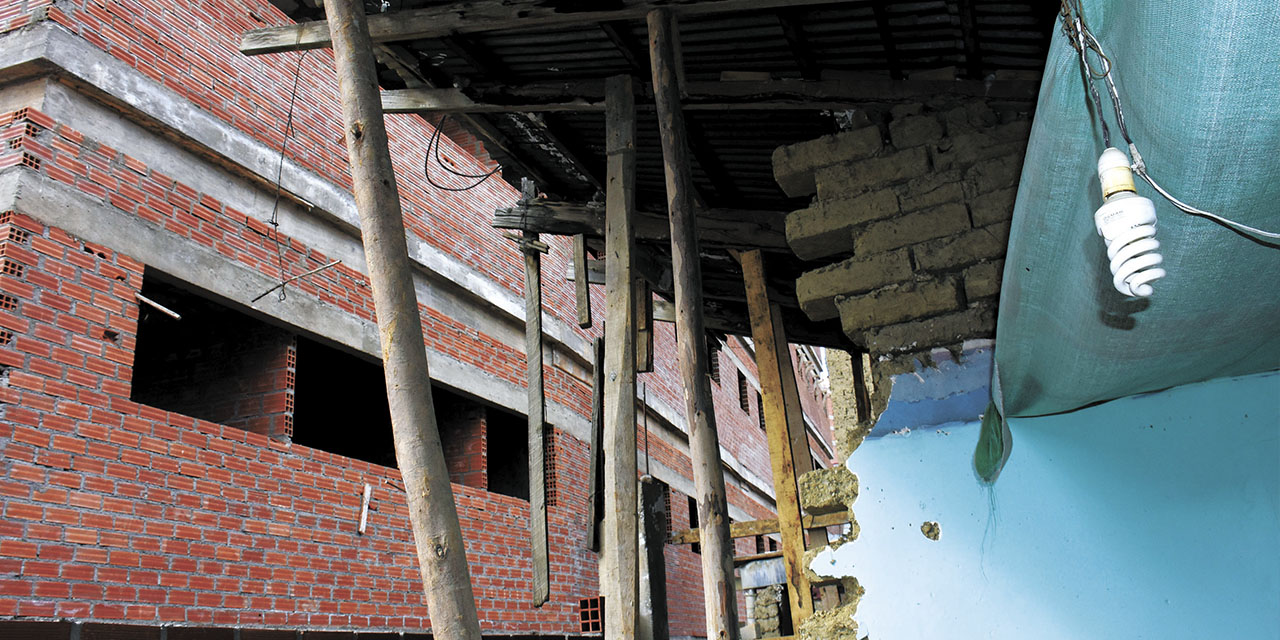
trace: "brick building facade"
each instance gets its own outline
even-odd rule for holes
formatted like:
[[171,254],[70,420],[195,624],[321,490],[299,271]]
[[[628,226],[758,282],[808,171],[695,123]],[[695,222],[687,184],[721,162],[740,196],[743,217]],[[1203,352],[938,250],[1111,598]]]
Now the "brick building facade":
[[[145,0],[20,0],[0,9],[0,445],[0,626],[55,621],[257,629],[421,631],[430,628],[388,431],[376,333],[346,164],[331,56],[326,50],[245,59],[235,49],[241,31],[288,20],[266,1],[216,0],[184,6]],[[515,248],[488,225],[489,214],[519,195],[499,179],[463,193],[437,192],[422,178],[420,162],[433,128],[415,115],[387,117],[440,420],[483,629],[493,635],[578,635],[579,599],[597,595],[596,556],[585,544],[592,337],[574,324],[572,287],[560,277],[544,277],[551,601],[539,609],[528,605],[529,563],[525,470],[522,262]],[[771,516],[772,490],[751,346],[732,336],[716,354],[720,378],[713,386],[732,516],[740,521]],[[688,528],[692,484],[672,328],[656,326],[655,373],[643,374],[642,467],[671,487],[671,527]],[[699,564],[689,547],[667,547],[667,577],[673,636],[703,635]],[[819,356],[797,350],[814,454],[825,466],[832,456]],[[449,128],[442,150],[448,161],[472,173],[485,169],[485,154],[463,131]],[[566,273],[569,248],[553,237],[543,273]],[[281,280],[336,260],[339,264],[253,302]],[[371,488],[367,530],[357,533],[365,485]],[[181,321],[139,301],[139,295],[180,313]]]

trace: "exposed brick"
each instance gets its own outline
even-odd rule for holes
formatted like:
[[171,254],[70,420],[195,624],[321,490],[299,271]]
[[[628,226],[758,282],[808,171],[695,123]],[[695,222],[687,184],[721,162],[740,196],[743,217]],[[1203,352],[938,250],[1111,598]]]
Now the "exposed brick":
[[812,320],[819,321],[834,318],[839,315],[835,302],[835,297],[864,292],[909,279],[912,273],[908,252],[903,249],[862,258],[850,258],[835,264],[804,273],[796,280],[796,291],[801,307]]
[[888,217],[898,212],[897,196],[887,189],[868,193],[855,197],[830,201],[818,201],[809,208],[793,212],[787,216],[785,225],[788,244],[801,259],[812,260],[853,251],[852,229],[867,222]]
[[995,336],[995,306],[989,303],[979,303],[968,307],[964,310],[930,318],[892,325],[868,331],[858,336],[849,336],[856,343],[862,344],[874,355],[902,352],[915,352],[933,347],[957,344],[968,339]]
[[1017,191],[1017,187],[1012,186],[977,196],[970,201],[970,210],[974,226],[979,227],[1010,221],[1012,216]]
[[829,165],[868,158],[880,151],[883,145],[879,128],[870,126],[846,132],[822,137],[818,139],[776,149],[772,157],[775,179],[786,194],[791,197],[799,197],[813,194],[817,189],[815,171]]
[[932,209],[904,215],[894,218],[870,224],[854,236],[856,255],[868,255],[876,252],[885,251],[937,238],[960,233],[970,228],[969,216],[965,207],[960,204],[947,204]]
[[931,116],[919,115],[895,120],[890,124],[890,137],[895,147],[902,149],[933,143],[940,139],[943,133],[943,128],[937,119]]
[[855,162],[831,166],[819,169],[816,175],[818,196],[820,200],[833,200],[852,197],[872,189],[924,175],[929,169],[929,156],[924,148],[915,148]]
[[911,212],[950,203],[963,201],[964,195],[962,185],[959,181],[959,172],[942,172],[942,174],[955,174],[956,181],[930,185],[930,190],[925,190],[915,184],[929,181],[935,174],[923,177],[898,186],[896,190],[898,194],[900,207],[903,212]]
[[1010,224],[1002,223],[968,231],[954,236],[929,241],[910,247],[913,259],[918,268],[928,271],[939,271],[974,263],[981,260],[1002,257],[1006,251]]
[[983,262],[966,268],[963,273],[964,291],[967,300],[971,301],[999,295],[1004,263],[1003,259],[990,262]]
[[836,305],[839,311],[844,331],[849,335],[856,335],[866,329],[939,314],[958,309],[962,305],[959,282],[951,278],[937,280],[929,280],[892,285],[866,294],[836,298]]
[[966,194],[971,198],[1017,184],[1023,163],[1023,157],[1021,153],[1000,156],[984,162],[978,163],[966,170],[964,178],[964,187]]

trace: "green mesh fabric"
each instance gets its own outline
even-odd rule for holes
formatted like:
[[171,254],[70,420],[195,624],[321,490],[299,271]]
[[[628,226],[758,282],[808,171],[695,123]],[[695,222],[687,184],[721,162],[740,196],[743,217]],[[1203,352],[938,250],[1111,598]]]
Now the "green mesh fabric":
[[[1056,413],[1115,398],[1198,381],[1280,368],[1280,250],[1243,237],[1208,220],[1181,213],[1139,181],[1139,193],[1155,201],[1166,277],[1156,282],[1153,298],[1127,299],[1112,288],[1103,245],[1091,217],[1101,202],[1095,166],[1103,147],[1101,132],[1089,110],[1075,52],[1060,31],[1054,31],[1014,212],[999,309],[994,394],[1005,418]],[[1084,0],[1085,16],[1112,60],[1130,131],[1155,180],[1187,203],[1272,232],[1280,229],[1280,2],[1269,0],[1207,2],[1203,0],[1127,1]],[[1103,94],[1116,145],[1123,148]]]
[[1008,457],[1011,443],[1007,437],[1006,426],[993,401],[988,406],[983,415],[978,443],[974,453],[974,471],[981,481],[988,484],[994,483]]

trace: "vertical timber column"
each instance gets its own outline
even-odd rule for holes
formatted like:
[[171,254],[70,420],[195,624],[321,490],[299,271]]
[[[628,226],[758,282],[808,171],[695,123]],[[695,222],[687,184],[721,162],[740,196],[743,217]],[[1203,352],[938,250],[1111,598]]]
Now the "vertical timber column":
[[635,108],[632,78],[624,76],[608,78],[606,85],[606,138],[607,172],[605,228],[606,257],[605,386],[604,402],[605,506],[602,569],[600,580],[605,596],[605,638],[609,640],[634,640],[638,617],[638,559],[637,474],[634,261],[632,250],[634,245],[635,137]]
[[[758,249],[740,254],[760,381],[772,470],[793,628],[798,630],[800,624],[813,613],[813,605],[810,584],[803,567],[805,547],[802,515],[798,495],[792,434],[797,427],[803,435],[804,427],[794,373],[782,326],[779,306],[769,302],[762,256]],[[795,400],[794,407],[789,407],[789,400]],[[792,388],[788,399],[787,385]]]
[[654,92],[664,159],[671,235],[678,358],[682,378],[690,437],[690,451],[699,516],[703,583],[706,606],[707,638],[717,640],[734,640],[738,638],[737,603],[733,564],[733,545],[730,537],[725,486],[710,386],[700,260],[686,132],[680,101],[677,63],[678,34],[673,16],[667,10],[654,10],[647,17]]
[[525,232],[522,245],[524,254],[526,315],[525,338],[527,369],[527,444],[529,484],[532,575],[531,593],[533,606],[539,607],[549,599],[549,569],[544,456],[545,413],[543,365],[543,345],[540,252],[527,244],[540,241],[537,233]]
[[433,636],[445,640],[480,640],[481,635],[460,526],[434,414],[425,345],[406,245],[401,209],[390,156],[370,40],[362,4],[353,0],[330,0],[324,4],[333,46],[355,197],[377,318],[396,453],[404,484],[420,569],[427,597]]

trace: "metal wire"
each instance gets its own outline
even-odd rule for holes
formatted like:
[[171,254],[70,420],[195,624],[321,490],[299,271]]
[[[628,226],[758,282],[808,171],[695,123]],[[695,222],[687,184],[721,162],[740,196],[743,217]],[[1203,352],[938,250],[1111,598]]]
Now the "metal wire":
[[[1062,0],[1063,31],[1073,47],[1079,54],[1082,77],[1098,117],[1105,145],[1112,147],[1110,133],[1103,111],[1096,81],[1102,80],[1112,103],[1114,115],[1119,132],[1127,144],[1132,162],[1131,169],[1176,208],[1185,213],[1206,218],[1243,233],[1270,239],[1280,239],[1280,233],[1267,231],[1228,219],[1224,217],[1190,205],[1177,198],[1157,183],[1147,170],[1146,164],[1129,133],[1121,99],[1115,80],[1112,60],[1106,53],[1101,43],[1094,35],[1085,22],[1081,0]],[[1089,62],[1089,54],[1092,50],[1100,62],[1100,71]],[[1280,247],[1268,241],[1267,246]]]
[[[427,150],[424,159],[424,176],[430,185],[440,190],[452,192],[464,192],[475,188],[502,169],[500,165],[495,166],[492,170],[482,174],[470,174],[457,171],[447,166],[440,155],[440,137],[443,126],[448,116],[443,114],[429,141]],[[464,187],[451,187],[437,183],[431,176],[431,167],[433,158],[436,165],[448,173],[460,178],[478,180],[472,184]]]

